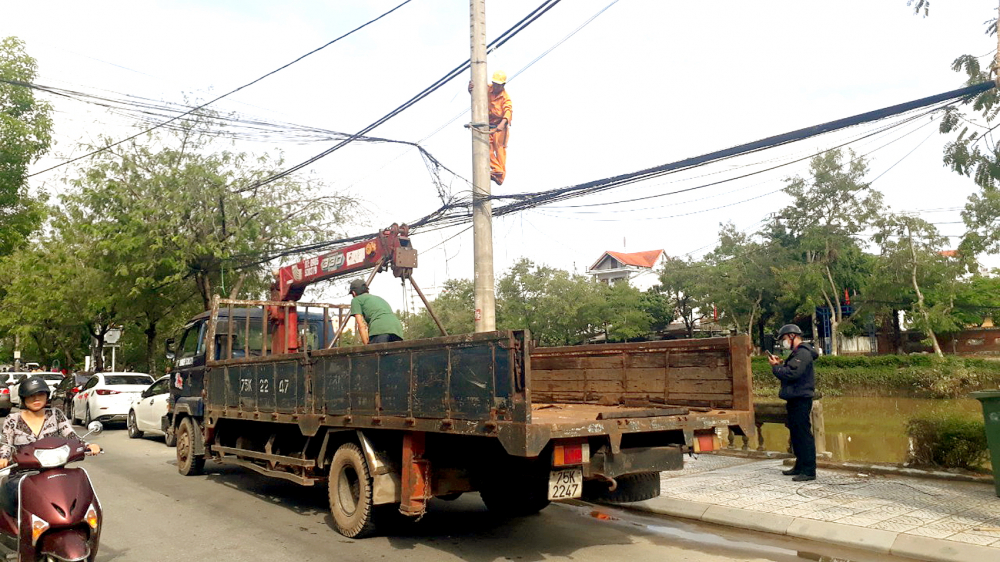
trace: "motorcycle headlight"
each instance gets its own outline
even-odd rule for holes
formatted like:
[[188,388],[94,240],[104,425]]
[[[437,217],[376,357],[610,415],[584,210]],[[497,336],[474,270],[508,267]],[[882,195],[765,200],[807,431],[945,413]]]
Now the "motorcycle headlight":
[[50,526],[47,522],[31,513],[31,531],[32,545],[34,546],[39,538]]
[[35,457],[43,468],[50,468],[65,465],[68,461],[70,454],[70,448],[67,444],[54,449],[37,449],[33,452]]

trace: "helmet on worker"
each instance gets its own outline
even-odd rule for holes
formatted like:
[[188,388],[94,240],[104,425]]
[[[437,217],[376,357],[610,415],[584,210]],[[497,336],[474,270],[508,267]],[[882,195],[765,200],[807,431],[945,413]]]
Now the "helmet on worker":
[[492,82],[497,84],[504,85],[507,81],[507,76],[505,72],[499,70],[493,73]]
[[801,337],[803,333],[800,327],[794,324],[786,324],[780,328],[777,336],[779,340],[786,335],[793,334]]

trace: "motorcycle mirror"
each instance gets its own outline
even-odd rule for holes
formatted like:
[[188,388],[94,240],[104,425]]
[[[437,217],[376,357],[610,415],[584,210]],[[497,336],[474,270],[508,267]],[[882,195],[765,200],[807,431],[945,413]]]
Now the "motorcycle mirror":
[[89,424],[88,429],[88,436],[92,435],[96,436],[102,433],[104,428],[100,421],[94,421]]

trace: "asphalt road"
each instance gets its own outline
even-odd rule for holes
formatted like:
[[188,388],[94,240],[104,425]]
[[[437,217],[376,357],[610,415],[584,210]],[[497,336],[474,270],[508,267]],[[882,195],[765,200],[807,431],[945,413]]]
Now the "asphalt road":
[[105,519],[99,558],[100,562],[199,560],[240,562],[258,560],[274,562],[404,560],[411,562],[517,560],[527,562],[552,559],[601,562],[623,560],[631,562],[664,561],[728,562],[733,561],[799,562],[809,560],[867,562],[898,561],[902,559],[834,549],[824,545],[668,519],[649,519],[610,508],[582,505],[552,505],[536,516],[505,521],[490,516],[476,494],[467,494],[455,502],[433,501],[430,511],[421,522],[398,525],[390,535],[360,540],[347,539],[332,530],[324,487],[310,488],[261,476],[247,470],[208,463],[204,476],[184,477],[176,472],[174,451],[157,438],[129,440],[124,429],[111,427],[97,439],[107,451],[105,455],[86,459],[81,465],[89,471],[104,508]]

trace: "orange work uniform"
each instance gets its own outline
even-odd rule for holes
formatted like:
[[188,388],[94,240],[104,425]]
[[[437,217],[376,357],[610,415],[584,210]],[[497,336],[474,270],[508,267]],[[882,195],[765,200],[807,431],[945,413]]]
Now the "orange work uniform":
[[490,133],[490,156],[491,178],[498,185],[502,185],[506,172],[506,157],[510,126],[512,119],[512,106],[511,99],[505,89],[495,94],[492,85],[488,90],[489,123],[491,128],[496,128],[503,119],[507,119],[507,128]]

